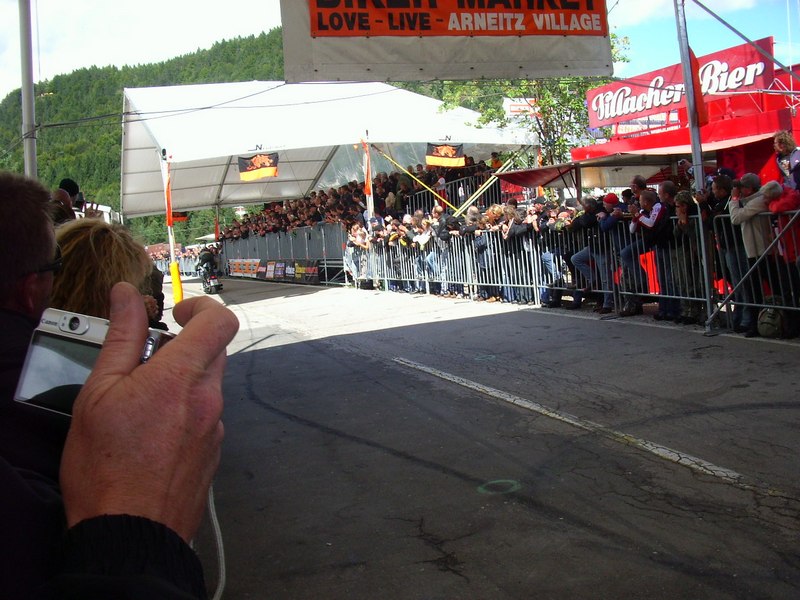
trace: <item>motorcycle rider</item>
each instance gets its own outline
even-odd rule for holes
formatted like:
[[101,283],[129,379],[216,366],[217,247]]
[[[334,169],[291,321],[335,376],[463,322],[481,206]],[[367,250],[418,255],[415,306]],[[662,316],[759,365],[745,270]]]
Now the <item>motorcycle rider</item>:
[[[216,274],[216,259],[215,254],[211,248],[206,245],[199,253],[196,267],[201,276],[203,284],[204,291],[208,291],[209,277]],[[221,290],[221,285],[219,287]]]
[[209,275],[215,273],[216,268],[215,261],[215,257],[209,246],[203,247],[198,256],[197,265],[197,269],[203,271],[202,273],[204,280]]

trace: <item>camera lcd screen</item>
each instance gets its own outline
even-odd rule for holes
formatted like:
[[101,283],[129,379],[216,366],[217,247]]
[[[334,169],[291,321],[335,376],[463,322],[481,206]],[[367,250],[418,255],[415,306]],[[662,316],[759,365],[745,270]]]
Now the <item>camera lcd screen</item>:
[[67,415],[71,415],[73,402],[96,362],[101,346],[79,340],[51,334],[38,330],[34,332],[26,361],[17,390],[16,399]]

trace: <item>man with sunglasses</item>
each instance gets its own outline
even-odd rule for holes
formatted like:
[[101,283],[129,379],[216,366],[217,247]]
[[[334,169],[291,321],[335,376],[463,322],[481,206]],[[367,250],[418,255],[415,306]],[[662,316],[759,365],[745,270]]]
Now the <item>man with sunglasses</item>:
[[209,486],[218,465],[223,434],[221,381],[225,362],[225,349],[239,326],[234,314],[209,298],[194,298],[175,305],[173,315],[184,330],[144,364],[139,361],[147,332],[147,317],[140,293],[126,282],[112,288],[109,330],[94,367],[75,402],[70,423],[52,423],[46,411],[16,403],[12,399],[31,335],[49,301],[54,272],[59,268],[60,259],[48,210],[49,192],[36,181],[0,171],[0,252],[11,259],[0,282],[0,320],[4,344],[0,345],[0,553],[0,598],[81,598],[85,600],[112,598],[207,598],[201,564],[188,544],[199,527]]

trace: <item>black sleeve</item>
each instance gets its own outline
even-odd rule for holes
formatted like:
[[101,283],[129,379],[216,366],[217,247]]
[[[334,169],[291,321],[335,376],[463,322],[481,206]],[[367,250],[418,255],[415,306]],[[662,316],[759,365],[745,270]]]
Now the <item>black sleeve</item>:
[[508,232],[508,237],[510,238],[523,236],[532,231],[532,224],[528,223],[524,223],[516,224],[517,223],[510,225]]
[[35,598],[39,600],[105,600],[110,598],[174,600],[207,599],[202,567],[196,554],[175,532],[163,525],[145,518],[126,515],[107,515],[86,520],[69,529],[64,539],[62,561],[56,577],[43,587]]

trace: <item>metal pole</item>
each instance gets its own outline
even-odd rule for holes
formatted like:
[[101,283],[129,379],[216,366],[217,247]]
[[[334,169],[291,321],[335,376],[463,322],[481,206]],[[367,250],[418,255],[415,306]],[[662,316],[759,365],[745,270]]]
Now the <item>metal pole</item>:
[[37,179],[38,173],[36,143],[36,133],[33,76],[32,48],[31,35],[31,17],[29,0],[19,0],[20,43],[21,57],[21,72],[22,86],[21,91],[22,113],[22,127],[21,131],[23,140],[24,160],[24,172],[26,176]]
[[704,184],[704,171],[702,159],[702,153],[700,131],[697,116],[697,110],[690,55],[684,8],[684,0],[674,0],[676,15],[678,38],[683,73],[686,101],[689,123],[689,129],[692,154],[692,163],[694,167],[694,182],[696,191],[702,191]]
[[[674,0],[680,54],[683,72],[684,84],[689,125],[695,191],[701,192],[705,186],[705,172],[703,163],[700,130],[698,119],[693,73],[690,57],[688,38],[684,8],[685,0]],[[712,311],[712,301],[713,289],[708,269],[704,268],[706,315],[710,315]],[[707,266],[710,259],[701,233],[700,243],[702,264]]]

